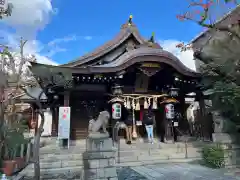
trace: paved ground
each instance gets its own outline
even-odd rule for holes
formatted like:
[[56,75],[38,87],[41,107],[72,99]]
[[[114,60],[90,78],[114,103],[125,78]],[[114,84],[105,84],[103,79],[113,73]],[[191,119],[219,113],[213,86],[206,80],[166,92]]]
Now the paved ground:
[[169,165],[163,164],[165,165],[152,165],[142,166],[127,168],[123,168],[119,174],[119,180],[236,180],[240,179],[235,176],[228,174],[224,173],[223,171],[210,169],[199,165],[185,164],[173,165]]
[[[157,165],[151,165],[131,167],[121,167],[117,169],[118,180],[240,180],[240,174],[235,174],[235,176],[233,172],[227,172],[224,170],[216,170],[207,168],[199,165],[187,164],[178,164],[172,165],[163,164]],[[81,172],[77,172],[73,174],[66,173],[64,174],[56,174],[48,176],[41,178],[44,180],[54,180],[52,179],[61,180],[81,180]],[[24,178],[24,180],[32,180],[32,178]]]

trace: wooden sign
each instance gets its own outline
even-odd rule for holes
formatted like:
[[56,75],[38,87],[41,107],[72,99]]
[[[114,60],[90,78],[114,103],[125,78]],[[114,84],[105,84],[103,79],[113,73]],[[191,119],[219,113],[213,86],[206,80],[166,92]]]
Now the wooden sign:
[[94,75],[94,78],[103,78],[103,75],[101,74],[98,74]]
[[144,63],[140,66],[142,67],[151,68],[160,68],[161,67],[160,64],[156,63]]
[[161,68],[160,64],[156,63],[143,63],[139,68],[143,73],[150,77],[154,75],[161,70]]

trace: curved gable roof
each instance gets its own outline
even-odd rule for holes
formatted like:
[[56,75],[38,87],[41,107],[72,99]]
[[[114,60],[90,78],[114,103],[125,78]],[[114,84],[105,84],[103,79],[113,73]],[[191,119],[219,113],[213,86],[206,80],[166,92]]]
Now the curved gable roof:
[[[98,58],[111,51],[120,45],[125,41],[132,35],[139,43],[139,44],[143,44],[147,42],[146,41],[144,38],[142,38],[135,24],[133,24],[129,26],[128,23],[124,23],[126,24],[123,24],[119,33],[111,40],[107,42],[93,51],[85,55],[80,57],[75,60],[65,64],[59,66],[66,67],[73,67],[80,66],[96,58]],[[159,45],[158,45],[159,47],[161,46]]]
[[200,74],[193,70],[192,70],[184,65],[178,58],[171,53],[162,49],[157,49],[146,47],[142,47],[128,52],[119,57],[118,59],[110,63],[102,65],[92,67],[92,70],[95,71],[94,68],[99,70],[101,69],[105,69],[110,72],[119,71],[130,66],[135,63],[147,61],[157,62],[161,62],[167,64],[171,66],[179,72],[185,75],[194,77],[198,77]]

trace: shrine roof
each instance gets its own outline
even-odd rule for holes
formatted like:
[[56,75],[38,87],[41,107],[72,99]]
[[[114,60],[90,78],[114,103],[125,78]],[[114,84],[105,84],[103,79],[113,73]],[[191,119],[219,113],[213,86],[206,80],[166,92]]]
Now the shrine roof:
[[[102,45],[91,52],[84,55],[76,59],[65,64],[60,65],[60,66],[67,67],[74,67],[84,65],[84,64],[102,56],[106,54],[115,49],[125,42],[128,39],[132,36],[140,45],[143,44],[149,43],[149,40],[144,39],[140,34],[136,26],[132,21],[132,17],[131,15],[128,21],[128,22],[122,25],[119,33],[111,40]],[[153,42],[152,45],[155,48],[161,48],[161,46],[157,43]]]
[[27,102],[26,101],[36,100],[34,99],[39,99],[40,94],[41,95],[40,100],[42,101],[46,101],[47,99],[47,95],[46,97],[45,93],[41,92],[43,91],[42,88],[38,87],[28,87],[27,90],[29,94],[28,96],[26,93],[22,93],[22,94],[16,97],[15,96],[16,100]]
[[[71,62],[62,65],[56,66],[47,65],[31,62],[33,72],[35,67],[42,67],[43,69],[37,72],[43,74],[43,70],[50,69],[65,72],[71,74],[71,73],[80,74],[84,74],[113,73],[121,71],[136,63],[150,62],[163,63],[169,65],[175,69],[180,73],[187,76],[194,77],[200,77],[201,74],[192,70],[187,67],[175,56],[171,53],[164,50],[159,44],[154,42],[154,33],[149,40],[145,40],[139,33],[138,29],[132,21],[131,15],[127,23],[123,24],[119,33],[116,37],[102,46],[101,46],[92,52],[81,57]],[[104,57],[108,60],[103,63],[99,63],[99,59],[104,59]],[[107,56],[110,52],[114,52],[111,54],[114,56]],[[129,47],[129,42],[133,43]],[[116,53],[116,49],[121,50]],[[35,72],[37,69],[35,68]]]

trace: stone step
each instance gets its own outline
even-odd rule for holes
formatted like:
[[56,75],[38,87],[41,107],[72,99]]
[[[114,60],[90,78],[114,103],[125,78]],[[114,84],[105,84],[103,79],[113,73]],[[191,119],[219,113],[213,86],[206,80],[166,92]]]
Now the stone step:
[[[122,148],[119,152],[121,157],[142,156],[158,156],[172,154],[172,155],[177,154],[184,154],[186,153],[186,149],[180,149],[182,148],[178,149],[148,149],[144,150],[140,149],[128,149],[122,150]],[[51,153],[39,155],[42,162],[51,161],[49,162],[54,162],[60,160],[81,160],[83,155],[84,151],[63,151],[60,153]],[[187,153],[191,154],[196,152],[199,153],[201,152],[201,148],[196,148],[190,147],[187,149]],[[118,155],[118,151],[116,151],[116,156]]]
[[[160,143],[158,144],[138,144],[134,145],[136,144],[129,145],[131,146],[124,144],[120,144],[120,149],[121,151],[130,150],[136,150],[147,151],[150,149],[165,149],[173,151],[174,149],[183,151],[182,150],[186,149],[186,145],[184,143],[168,144]],[[40,149],[40,155],[50,154],[54,152],[55,154],[59,154],[68,153],[66,154],[73,153],[80,153],[85,151],[86,150],[86,146],[85,144],[83,145],[70,146],[70,149],[62,149],[57,146],[58,145],[45,147]],[[195,146],[191,144],[187,144],[187,148],[201,148],[204,146]]]
[[[189,159],[196,158],[200,158],[202,154],[196,151],[191,151],[189,152],[188,153],[188,157],[186,158],[185,153],[174,153],[170,154],[165,152],[166,153],[155,153],[147,154],[149,153],[144,154],[144,153],[132,155],[128,154],[120,154],[120,163],[131,162],[151,161],[155,161],[155,160],[168,162],[169,161],[178,160],[182,160],[186,159],[191,158]],[[59,168],[63,167],[64,168],[66,167],[83,166],[84,162],[82,155],[76,154],[74,155],[70,154],[72,155],[64,156],[58,156],[46,157],[46,159],[42,159],[40,160],[41,168],[45,169],[52,168]],[[114,160],[118,162],[118,156],[116,156]]]
[[[41,176],[45,178],[47,177],[45,176],[50,176],[56,174],[69,174],[67,173],[71,174],[78,173],[83,171],[83,166],[71,166],[67,167],[62,167],[58,168],[54,167],[50,168],[41,168]],[[29,177],[33,177],[34,171],[33,165],[31,165],[26,171],[25,169],[24,176]]]

